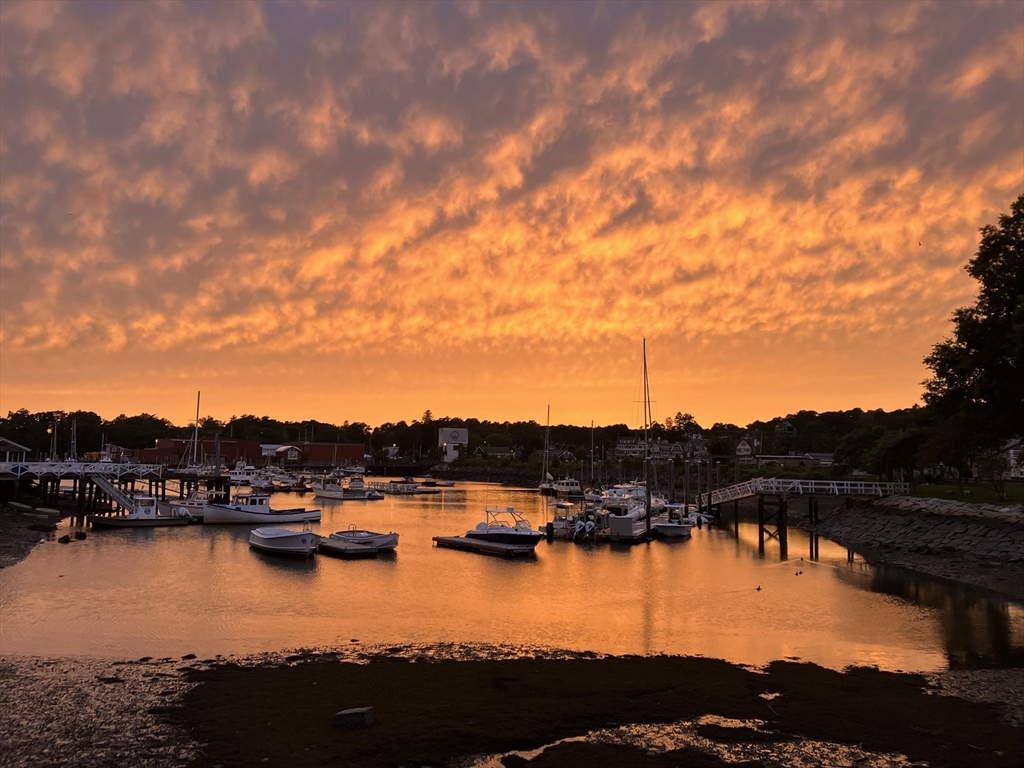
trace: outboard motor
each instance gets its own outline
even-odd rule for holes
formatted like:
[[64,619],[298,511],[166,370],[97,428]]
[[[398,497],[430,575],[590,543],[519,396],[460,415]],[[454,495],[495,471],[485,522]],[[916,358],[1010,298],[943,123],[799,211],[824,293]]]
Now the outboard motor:
[[593,536],[595,525],[594,521],[590,520],[585,524],[585,529],[584,538],[587,539],[591,538]]
[[582,532],[584,528],[584,524],[582,520],[577,520],[574,527],[574,533],[573,537],[574,539],[581,536],[581,532]]

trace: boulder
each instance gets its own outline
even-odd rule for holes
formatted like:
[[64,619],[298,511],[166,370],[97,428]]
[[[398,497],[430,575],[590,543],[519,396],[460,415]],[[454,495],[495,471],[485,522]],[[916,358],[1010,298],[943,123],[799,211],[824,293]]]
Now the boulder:
[[339,728],[348,729],[357,729],[370,727],[374,722],[374,707],[359,707],[342,710],[336,713],[334,717],[334,726]]

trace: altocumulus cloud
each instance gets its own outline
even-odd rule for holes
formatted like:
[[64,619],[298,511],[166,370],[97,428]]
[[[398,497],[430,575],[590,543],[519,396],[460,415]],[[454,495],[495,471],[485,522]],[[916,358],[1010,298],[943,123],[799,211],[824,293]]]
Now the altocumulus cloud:
[[[680,400],[695,369],[723,378],[752,375],[755,357],[785,350],[842,350],[847,362],[876,365],[879,381],[864,390],[888,407],[914,401],[922,354],[943,334],[950,309],[968,300],[972,287],[959,269],[976,247],[976,229],[1005,210],[1024,184],[1024,7],[1017,3],[634,4],[4,3],[0,12],[0,320],[8,407],[52,386],[67,359],[119,366],[130,355],[145,356],[148,376],[164,380],[216,364],[245,369],[254,350],[271,360],[329,343],[355,378],[407,371],[409,381],[436,375],[429,361],[442,354],[467,361],[458,380],[470,388],[496,384],[487,367],[517,362],[497,386],[520,387],[552,375],[550,348],[576,349],[568,362],[576,385],[615,388],[603,361],[634,353],[643,334],[660,349],[663,387]],[[81,363],[82,382],[99,386],[103,370]],[[311,388],[336,379],[329,366],[307,382]]]

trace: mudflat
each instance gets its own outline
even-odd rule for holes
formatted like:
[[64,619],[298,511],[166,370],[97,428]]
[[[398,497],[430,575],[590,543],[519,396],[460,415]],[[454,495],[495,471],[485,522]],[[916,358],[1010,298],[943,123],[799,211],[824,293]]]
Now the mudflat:
[[[1004,705],[935,694],[935,685],[923,676],[859,668],[840,672],[805,663],[778,661],[759,671],[713,659],[688,657],[519,658],[431,661],[396,650],[376,652],[368,663],[341,662],[335,654],[315,653],[276,663],[251,666],[227,663],[187,672],[191,686],[172,716],[204,749],[203,765],[380,766],[465,764],[471,756],[492,756],[491,765],[713,765],[746,761],[750,765],[788,764],[800,749],[809,766],[848,761],[895,765],[925,760],[930,766],[1020,766],[1024,760],[1024,730],[1008,721]],[[342,709],[373,706],[376,720],[368,729],[344,730],[333,727],[333,715]],[[554,744],[589,734],[584,740]],[[552,744],[538,756],[529,753]]]

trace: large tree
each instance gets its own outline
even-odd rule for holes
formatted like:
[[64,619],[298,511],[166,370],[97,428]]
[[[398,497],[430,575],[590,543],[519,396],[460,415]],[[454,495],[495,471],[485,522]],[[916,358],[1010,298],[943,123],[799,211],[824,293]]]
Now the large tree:
[[1008,438],[1024,435],[1024,197],[1024,193],[1011,205],[1011,214],[1000,216],[998,226],[987,225],[981,229],[981,242],[976,255],[965,267],[966,271],[981,284],[975,305],[958,309],[953,313],[954,335],[935,345],[925,362],[934,375],[925,382],[924,401],[946,418],[959,417],[991,451]]

